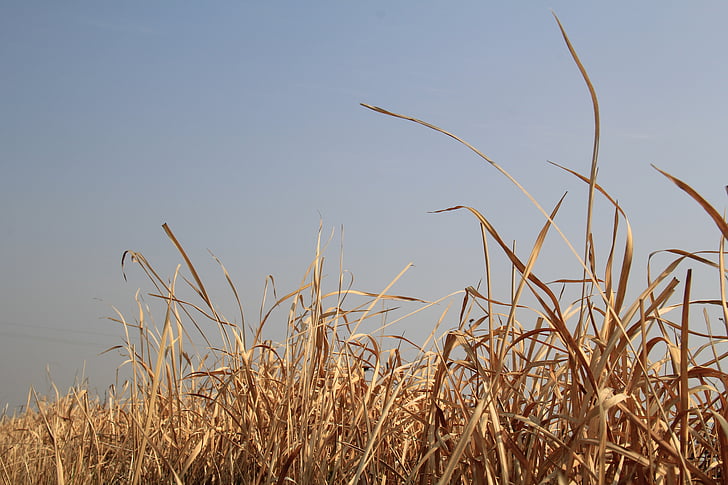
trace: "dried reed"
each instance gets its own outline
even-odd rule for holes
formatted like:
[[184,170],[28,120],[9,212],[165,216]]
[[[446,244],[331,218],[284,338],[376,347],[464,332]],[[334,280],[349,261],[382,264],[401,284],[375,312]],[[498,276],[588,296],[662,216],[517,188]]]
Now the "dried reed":
[[[725,282],[724,244],[728,229],[725,218],[687,184],[665,172],[661,173],[697,201],[719,230],[719,250],[696,253],[668,249],[671,261],[654,276],[648,264],[648,285],[633,298],[626,291],[632,267],[632,232],[623,210],[596,181],[600,114],[594,88],[562,27],[563,37],[591,93],[595,120],[593,161],[588,176],[561,167],[589,186],[583,253],[573,246],[554,221],[564,198],[548,212],[504,169],[459,137],[428,123],[365,104],[374,111],[421,124],[462,142],[518,186],[546,218],[533,246],[523,256],[516,253],[480,210],[460,205],[443,211],[470,210],[482,229],[486,274],[484,291],[470,286],[460,294],[459,326],[437,334],[444,312],[423,345],[398,337],[359,331],[360,325],[382,319],[391,310],[380,303],[417,303],[415,313],[438,304],[396,295],[389,291],[406,268],[379,294],[345,288],[341,274],[333,290],[324,289],[324,262],[320,234],[313,260],[300,287],[276,301],[253,329],[245,330],[241,301],[238,325],[220,315],[186,252],[167,225],[162,226],[182,257],[194,298],[179,297],[180,266],[169,281],[159,276],[141,253],[127,251],[121,263],[136,262],[156,288],[150,295],[165,305],[162,329],[157,329],[140,298],[137,320],[114,317],[124,330],[123,355],[132,377],[102,402],[80,387],[47,401],[33,394],[24,413],[0,421],[0,480],[5,484],[220,483],[281,484],[287,483],[526,484],[553,483],[724,483],[728,474],[728,375],[722,371],[728,328],[713,332],[707,310],[715,308],[728,323]],[[583,276],[547,283],[533,271],[547,236],[554,231],[565,241]],[[593,205],[599,196],[614,209],[605,266],[599,270],[592,232]],[[502,301],[493,296],[492,246],[511,264],[516,276],[510,300]],[[717,272],[719,297],[693,299],[692,269],[680,270],[687,263]],[[283,309],[289,336],[280,344],[263,340],[263,329],[276,314]],[[209,345],[205,355],[189,354],[185,347],[193,325]],[[555,288],[578,284],[580,296],[567,304]],[[202,329],[212,321],[218,328],[215,346]],[[696,307],[702,308],[707,331],[696,331]],[[236,300],[238,295],[229,275],[221,266]]]

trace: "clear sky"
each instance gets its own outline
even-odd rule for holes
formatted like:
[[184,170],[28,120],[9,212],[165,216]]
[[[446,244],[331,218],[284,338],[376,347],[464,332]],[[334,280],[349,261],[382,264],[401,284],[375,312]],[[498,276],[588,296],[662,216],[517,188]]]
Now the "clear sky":
[[[255,322],[266,276],[272,273],[282,293],[296,287],[310,262],[320,219],[326,235],[337,230],[328,254],[336,275],[340,226],[344,227],[344,264],[360,290],[379,291],[409,262],[416,264],[395,288],[395,293],[433,299],[477,283],[483,273],[478,224],[467,212],[432,214],[427,212],[463,203],[483,210],[505,237],[528,249],[544,219],[506,179],[453,140],[414,124],[376,114],[359,106],[360,101],[421,118],[462,135],[506,168],[549,209],[567,189],[562,227],[578,242],[583,230],[586,187],[545,162],[549,159],[587,173],[591,154],[593,119],[587,90],[562,40],[550,10],[557,12],[597,88],[602,110],[601,183],[618,199],[630,216],[636,240],[636,266],[644,268],[647,253],[662,248],[717,249],[718,236],[710,221],[691,200],[650,167],[651,162],[688,182],[722,210],[726,205],[726,169],[728,5],[724,2],[480,2],[133,2],[4,2],[0,8],[0,164],[0,401],[18,405],[30,386],[47,391],[46,367],[63,393],[83,369],[99,391],[112,382],[118,354],[96,355],[122,340],[120,327],[106,319],[116,306],[133,322],[136,289],[151,290],[141,271],[130,266],[124,282],[119,261],[124,250],[141,251],[163,275],[171,275],[180,258],[160,227],[167,222],[222,300],[230,297],[208,249],[224,262],[243,297],[249,322]],[[568,256],[556,243],[540,269],[557,277],[579,277],[579,271],[559,274]],[[433,322],[420,319],[401,326],[414,341],[430,332]]]

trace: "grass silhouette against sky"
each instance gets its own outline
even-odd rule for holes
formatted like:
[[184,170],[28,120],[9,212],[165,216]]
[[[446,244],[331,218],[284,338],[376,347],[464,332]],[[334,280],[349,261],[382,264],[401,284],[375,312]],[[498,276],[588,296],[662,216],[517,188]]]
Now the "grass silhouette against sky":
[[[508,169],[545,207],[553,206],[564,191],[579,195],[570,207],[568,195],[560,214],[566,231],[578,238],[583,232],[583,184],[545,162],[549,159],[585,173],[590,164],[593,123],[588,94],[547,7],[539,2],[490,6],[472,2],[455,9],[436,4],[285,5],[73,4],[47,3],[0,6],[3,107],[0,117],[0,223],[4,229],[0,238],[0,365],[3,370],[0,403],[21,404],[29,386],[47,390],[46,365],[60,389],[69,386],[83,365],[94,386],[111,383],[119,358],[114,354],[96,355],[120,341],[120,328],[102,317],[114,315],[112,305],[133,316],[135,290],[147,283],[139,271],[122,278],[119,258],[125,249],[143,252],[162,274],[172,274],[179,257],[159,226],[168,222],[199,268],[216,276],[220,295],[227,286],[207,248],[225,263],[250,314],[257,317],[266,275],[273,274],[282,294],[297,286],[313,254],[319,220],[326,234],[344,225],[344,267],[354,275],[356,289],[378,292],[411,260],[415,265],[396,286],[396,293],[432,300],[478,282],[483,275],[480,227],[465,213],[430,214],[458,203],[483,209],[506,237],[531,243],[544,219],[513,186],[461,146],[419,127],[380,116],[359,106],[361,101],[425,119],[464,137]],[[720,208],[725,206],[726,171],[722,143],[728,120],[725,55],[727,7],[720,3],[613,3],[603,7],[552,3],[598,90],[602,120],[599,181],[625,208],[635,232],[637,266],[653,250],[676,247],[693,250],[717,248],[714,226],[692,201],[650,167],[650,162],[683,179]],[[413,341],[428,335],[433,322],[401,327]],[[560,260],[540,261],[540,273],[563,277]],[[338,236],[328,257],[337,258]]]

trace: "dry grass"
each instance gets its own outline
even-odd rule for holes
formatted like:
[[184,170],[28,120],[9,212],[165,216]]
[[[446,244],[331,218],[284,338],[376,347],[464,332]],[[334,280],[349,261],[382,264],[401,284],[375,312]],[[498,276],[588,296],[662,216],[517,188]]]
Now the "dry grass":
[[[7,484],[220,483],[280,484],[289,483],[529,484],[544,483],[723,483],[728,474],[728,374],[722,372],[728,328],[711,329],[708,309],[719,312],[727,323],[724,247],[728,226],[724,217],[682,181],[661,172],[701,205],[718,230],[719,249],[700,253],[668,250],[669,262],[657,271],[650,267],[648,284],[632,298],[626,288],[632,269],[632,233],[621,207],[595,182],[599,134],[599,109],[591,83],[564,33],[566,42],[591,92],[596,123],[593,164],[588,176],[566,169],[590,187],[583,252],[574,247],[554,222],[562,201],[546,212],[504,169],[458,137],[425,122],[367,105],[373,110],[428,126],[464,143],[522,189],[546,218],[531,250],[517,255],[480,211],[469,207],[446,208],[471,211],[482,228],[486,272],[484,290],[468,287],[460,295],[459,327],[437,334],[441,319],[420,346],[403,338],[360,331],[360,326],[383,320],[388,311],[381,303],[415,303],[420,311],[435,304],[391,294],[393,282],[378,295],[347,289],[341,275],[331,291],[324,289],[324,260],[320,237],[314,258],[299,289],[278,299],[251,330],[234,323],[220,315],[192,263],[170,229],[163,226],[184,260],[184,286],[195,291],[192,299],[179,297],[180,268],[169,280],[160,277],[141,254],[127,251],[123,263],[136,262],[157,289],[150,294],[164,304],[161,330],[151,320],[152,311],[139,300],[139,313],[133,323],[118,315],[125,333],[123,352],[131,378],[102,403],[80,387],[46,402],[34,395],[27,412],[0,421],[0,481]],[[545,283],[533,270],[549,232],[560,234],[584,273]],[[597,255],[591,232],[593,203],[599,198],[612,206],[614,216],[605,225],[612,228],[607,254]],[[516,274],[510,299],[501,302],[493,296],[492,252],[506,258]],[[200,329],[211,322],[220,330],[204,356],[189,353],[189,328]],[[692,268],[703,267],[716,277],[717,297],[693,298]],[[282,312],[289,332],[282,343],[263,341],[263,327]],[[565,304],[557,288],[578,287],[578,297]]]

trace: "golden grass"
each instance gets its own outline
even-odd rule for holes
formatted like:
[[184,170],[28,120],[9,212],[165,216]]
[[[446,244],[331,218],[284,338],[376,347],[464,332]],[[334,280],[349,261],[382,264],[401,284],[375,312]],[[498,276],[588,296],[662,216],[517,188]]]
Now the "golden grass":
[[[728,222],[684,181],[660,172],[698,203],[718,228],[719,249],[697,253],[668,249],[669,262],[655,274],[648,261],[648,283],[632,298],[626,288],[632,271],[632,233],[623,210],[596,181],[600,113],[592,84],[564,32],[564,38],[592,94],[595,119],[594,157],[588,176],[563,168],[590,187],[583,253],[576,249],[554,222],[563,199],[548,212],[501,167],[462,139],[426,122],[367,105],[369,109],[424,125],[464,143],[516,184],[546,218],[531,249],[519,256],[479,210],[461,205],[443,211],[470,210],[482,228],[486,288],[467,287],[460,295],[459,326],[438,334],[446,309],[422,345],[397,336],[360,331],[360,326],[384,320],[390,310],[381,303],[417,303],[417,312],[438,304],[392,294],[391,289],[406,268],[379,294],[346,289],[341,272],[331,291],[324,288],[324,259],[320,235],[313,260],[299,288],[277,300],[253,328],[246,332],[241,305],[239,325],[220,315],[191,261],[169,227],[162,226],[181,255],[194,298],[182,298],[177,288],[181,266],[169,280],[160,277],[141,253],[126,251],[121,264],[136,263],[156,289],[149,294],[163,305],[162,329],[153,325],[152,311],[139,299],[139,313],[133,323],[121,315],[113,319],[124,328],[123,352],[131,378],[102,402],[80,387],[47,401],[33,394],[25,413],[0,420],[0,482],[7,484],[42,483],[76,484],[97,483],[395,484],[682,483],[723,483],[728,474],[728,374],[722,371],[728,327],[714,333],[707,309],[716,309],[728,323],[725,283],[724,241],[728,236]],[[584,274],[548,283],[533,272],[547,236],[554,231],[563,239]],[[592,205],[599,196],[614,209],[604,268],[600,268],[592,235]],[[492,250],[508,259],[516,276],[510,298],[502,302],[493,295]],[[692,267],[682,271],[686,264],[716,273],[718,297],[693,299]],[[278,344],[262,339],[264,326],[283,311],[288,337]],[[195,326],[209,346],[204,355],[187,352],[188,329]],[[565,304],[557,288],[579,285],[580,296]],[[201,328],[213,321],[219,332],[214,346]],[[235,286],[221,265],[236,299]],[[703,317],[706,331],[695,329]]]

